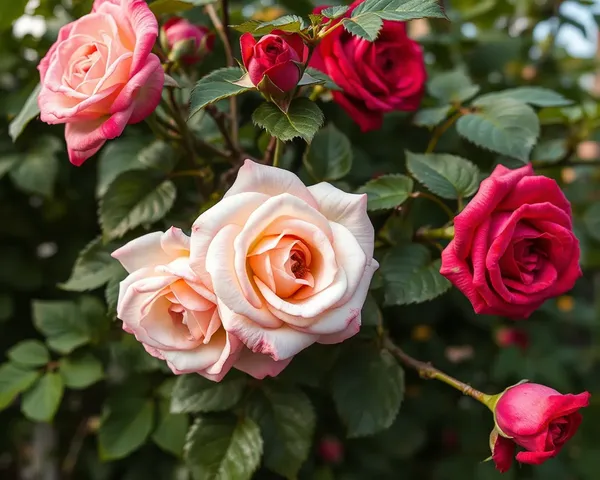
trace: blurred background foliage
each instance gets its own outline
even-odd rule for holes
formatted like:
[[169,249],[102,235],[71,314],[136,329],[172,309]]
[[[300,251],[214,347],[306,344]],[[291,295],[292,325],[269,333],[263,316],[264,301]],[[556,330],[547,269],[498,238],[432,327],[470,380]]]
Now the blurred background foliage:
[[[0,7],[0,356],[0,426],[0,479],[188,479],[191,471],[181,459],[190,412],[230,410],[250,416],[259,423],[264,441],[264,458],[253,478],[360,479],[500,479],[487,457],[492,418],[483,407],[445,387],[406,373],[378,351],[376,330],[383,322],[404,350],[491,394],[524,378],[549,385],[565,393],[589,390],[593,396],[580,431],[558,457],[538,467],[518,466],[503,476],[508,480],[597,480],[600,469],[600,322],[600,139],[600,76],[595,52],[599,6],[595,1],[523,0],[454,0],[444,2],[450,21],[412,21],[411,31],[424,48],[430,79],[461,67],[483,93],[519,86],[545,86],[574,101],[570,107],[538,108],[543,134],[531,158],[538,172],[558,179],[572,203],[585,274],[571,294],[548,302],[527,321],[516,323],[500,318],[474,315],[471,305],[455,289],[428,303],[380,308],[381,292],[375,288],[364,309],[362,334],[340,346],[313,346],[298,356],[280,378],[251,385],[232,374],[218,387],[195,378],[176,382],[162,363],[152,358],[114,320],[115,287],[124,273],[106,260],[111,248],[89,242],[101,234],[97,219],[97,198],[115,176],[115,164],[147,147],[145,125],[129,128],[124,138],[109,144],[97,157],[78,169],[68,163],[61,127],[32,122],[14,145],[7,129],[39,81],[36,65],[55,39],[59,26],[90,11],[92,0],[2,0]],[[335,103],[323,103],[327,118],[352,140],[352,167],[338,186],[353,191],[378,174],[404,171],[404,151],[424,152],[431,135],[421,114],[390,114],[382,130],[363,135]],[[426,225],[441,225],[445,217],[435,204],[417,198],[409,211],[373,215],[381,245],[388,245]],[[233,23],[251,17],[267,20],[287,12],[307,15],[314,6],[312,0],[231,1]],[[175,206],[157,226],[180,225],[185,228],[211,200],[198,194],[191,179],[180,178]],[[488,174],[497,162],[517,166],[520,162],[488,152],[462,140],[452,127],[440,139],[436,151],[463,155]],[[242,98],[243,146],[259,157],[267,141],[251,126],[250,115],[259,100],[251,95]],[[75,260],[85,247],[92,261],[90,284],[60,288],[70,277]],[[504,345],[498,333],[502,326],[516,327],[528,341],[526,348]],[[285,165],[311,182],[303,163],[301,141],[285,157]],[[220,44],[202,66],[203,73],[223,65],[223,50]],[[206,416],[214,428],[229,428],[228,412]],[[215,128],[198,122],[199,135],[221,141]],[[201,7],[183,13],[194,21],[209,24]],[[435,108],[438,100],[427,94],[422,108]],[[404,398],[396,416],[398,397]]]

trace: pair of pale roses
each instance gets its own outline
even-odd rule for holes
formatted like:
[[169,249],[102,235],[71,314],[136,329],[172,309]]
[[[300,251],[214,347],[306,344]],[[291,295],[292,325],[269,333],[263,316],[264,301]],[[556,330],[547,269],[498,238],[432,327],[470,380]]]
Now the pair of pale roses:
[[357,333],[360,327],[361,312],[377,262],[373,259],[374,231],[366,211],[366,196],[345,193],[326,182],[307,187],[291,172],[246,161],[235,182],[222,201],[201,215],[192,226],[191,238],[178,229],[148,234],[129,243],[113,253],[130,274],[121,284],[117,312],[125,330],[135,335],[150,354],[165,360],[174,373],[197,373],[219,382],[233,366],[257,378],[278,375],[297,353],[314,343],[332,344],[341,342]]

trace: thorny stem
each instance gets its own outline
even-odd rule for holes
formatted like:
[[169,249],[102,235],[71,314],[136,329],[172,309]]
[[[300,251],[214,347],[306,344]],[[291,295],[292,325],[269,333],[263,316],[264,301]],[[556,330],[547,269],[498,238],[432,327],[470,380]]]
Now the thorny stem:
[[484,393],[448,375],[436,368],[432,365],[415,359],[406,353],[389,338],[387,336],[384,341],[384,347],[404,364],[416,370],[423,379],[434,379],[440,381],[473,398],[488,407],[488,405],[492,396]]
[[463,115],[463,111],[459,110],[452,116],[443,124],[435,129],[431,139],[426,149],[425,153],[432,153],[434,150],[439,140],[444,133]]
[[454,219],[454,213],[444,202],[434,195],[424,192],[415,192],[410,195],[412,199],[413,198],[425,198],[430,200],[434,202],[443,209],[450,219]]

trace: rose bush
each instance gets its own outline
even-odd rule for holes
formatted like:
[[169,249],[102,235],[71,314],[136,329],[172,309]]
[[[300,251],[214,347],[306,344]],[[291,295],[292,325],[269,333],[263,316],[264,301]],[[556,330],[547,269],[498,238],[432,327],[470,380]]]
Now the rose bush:
[[510,468],[516,446],[522,446],[525,450],[516,454],[517,462],[532,464],[540,464],[557,455],[566,443],[575,435],[582,421],[582,415],[577,411],[589,405],[590,393],[561,395],[558,391],[546,386],[532,383],[523,383],[509,388],[500,395],[494,410],[496,424],[499,431],[493,446],[493,459],[498,469],[504,473]]
[[441,273],[449,279],[468,297],[477,313],[503,315],[514,318],[527,318],[546,300],[569,291],[581,275],[579,242],[573,233],[571,207],[557,183],[552,179],[534,174],[531,164],[511,171],[499,164],[488,179],[483,181],[477,195],[455,219],[455,236],[443,253]]
[[42,121],[52,124],[66,124],[65,133],[70,161],[76,165],[80,165],[99,150],[106,141],[120,136],[127,124],[137,123],[143,120],[154,111],[160,100],[165,76],[159,58],[151,52],[158,34],[158,23],[144,0],[95,0],[92,12],[61,28],[57,40],[38,66],[42,86],[38,100]]
[[[311,59],[311,66],[328,74],[344,91],[333,91],[334,99],[360,127],[363,132],[380,128],[383,122],[384,114],[394,111],[414,111],[419,107],[424,91],[427,76],[422,52],[420,46],[406,35],[406,26],[402,22],[385,21],[378,37],[373,43],[353,35],[340,27],[322,41]],[[350,7],[345,17],[351,17],[352,13],[364,0],[356,0]],[[314,13],[320,13],[327,7],[318,7]]]

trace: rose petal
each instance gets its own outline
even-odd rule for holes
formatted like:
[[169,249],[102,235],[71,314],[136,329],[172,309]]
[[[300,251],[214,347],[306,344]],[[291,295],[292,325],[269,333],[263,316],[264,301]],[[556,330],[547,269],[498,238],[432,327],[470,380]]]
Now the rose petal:
[[513,459],[515,452],[515,443],[511,440],[500,435],[498,435],[493,448],[492,456],[496,469],[503,473],[507,472],[512,465]]
[[285,360],[275,361],[270,356],[253,352],[247,348],[244,348],[233,367],[248,374],[257,379],[261,380],[268,376],[275,377],[281,373],[289,364],[293,358],[289,358]]

